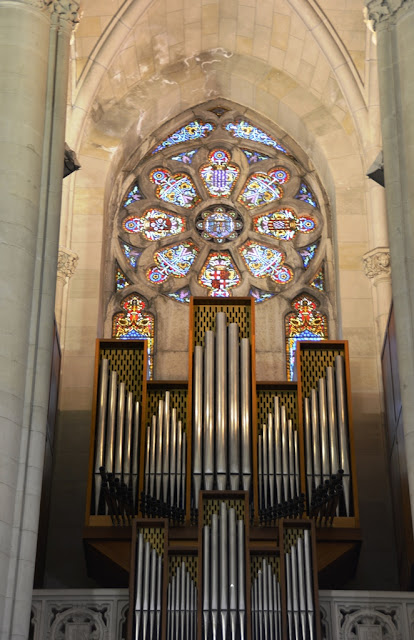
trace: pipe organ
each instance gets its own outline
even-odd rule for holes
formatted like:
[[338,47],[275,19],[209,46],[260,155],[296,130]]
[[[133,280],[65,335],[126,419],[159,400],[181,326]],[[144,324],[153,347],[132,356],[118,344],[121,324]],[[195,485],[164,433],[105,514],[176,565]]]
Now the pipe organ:
[[130,601],[128,636],[130,640],[237,640],[311,640],[320,638],[317,595],[317,554],[315,524],[336,532],[358,528],[347,342],[299,342],[296,356],[297,382],[255,382],[254,304],[251,298],[194,298],[190,306],[189,382],[147,381],[145,341],[98,340],[96,366],[85,540],[92,548],[95,535],[100,538],[99,549],[114,559],[121,540],[131,545],[130,565],[118,558],[119,567],[129,571]]

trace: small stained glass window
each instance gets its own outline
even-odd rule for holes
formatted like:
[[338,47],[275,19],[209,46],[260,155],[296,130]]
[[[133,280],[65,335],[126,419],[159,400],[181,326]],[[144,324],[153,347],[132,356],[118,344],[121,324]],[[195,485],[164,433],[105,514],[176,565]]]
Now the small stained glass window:
[[310,286],[320,291],[324,291],[325,287],[324,274],[324,270],[322,266],[321,268],[318,272],[314,277],[310,283]]
[[296,199],[300,200],[309,204],[313,207],[315,208],[318,206],[315,198],[309,187],[305,184],[307,183],[302,182],[299,189],[298,193],[295,196]]
[[154,254],[154,260],[157,265],[147,270],[147,277],[148,281],[154,284],[159,284],[163,282],[170,276],[181,278],[187,275],[200,249],[192,241],[187,241],[161,249]]
[[119,238],[120,245],[123,252],[130,266],[135,269],[137,266],[138,260],[142,252],[135,247],[126,243]]
[[240,274],[229,253],[221,251],[211,251],[201,270],[198,282],[209,290],[209,295],[215,297],[227,297],[231,296],[231,289],[237,286],[241,281]]
[[140,216],[129,216],[124,220],[122,225],[123,229],[129,233],[140,233],[142,237],[149,241],[156,241],[166,237],[173,236],[185,231],[186,227],[186,222],[183,217],[172,214],[160,209],[148,209]]
[[213,197],[229,197],[237,181],[240,171],[238,167],[230,162],[230,154],[222,149],[216,149],[209,154],[209,162],[201,166],[200,173],[203,183],[209,195]]
[[285,257],[284,253],[272,247],[264,245],[248,240],[240,249],[240,253],[248,269],[253,276],[260,278],[270,277],[275,283],[284,285],[291,281],[293,277],[293,272],[288,266],[284,265]]
[[123,203],[122,207],[127,207],[135,202],[142,200],[145,198],[139,188],[138,183],[136,181],[128,193],[125,197]]
[[234,240],[243,231],[243,220],[239,213],[232,208],[221,205],[204,210],[197,216],[195,225],[198,232],[203,239],[209,241],[221,244]]
[[199,149],[194,149],[196,150],[190,150],[177,154],[170,159],[181,162],[185,164],[191,164],[194,157],[198,150]]
[[179,173],[172,175],[168,169],[162,168],[157,168],[150,172],[150,180],[157,185],[156,190],[156,196],[160,199],[168,203],[185,208],[192,208],[200,201],[200,197],[197,192],[194,184],[190,176],[184,173]]
[[249,164],[253,164],[258,162],[261,161],[269,159],[270,157],[268,156],[255,151],[251,151],[247,149],[242,149],[242,150],[245,155],[247,159]]
[[283,153],[288,154],[288,151],[274,138],[270,136],[262,130],[256,127],[247,121],[243,120],[229,123],[222,126],[235,137],[261,143],[265,145],[270,146]]
[[153,361],[155,326],[154,318],[152,314],[144,311],[147,305],[143,298],[134,292],[122,300],[121,307],[124,311],[118,313],[113,316],[112,329],[112,337],[124,340],[135,339],[146,339],[148,352],[148,379],[152,378],[153,374]]
[[184,287],[182,288],[177,290],[177,291],[166,294],[169,297],[177,301],[177,302],[189,304],[190,303],[191,293],[189,287]]
[[298,232],[305,233],[309,233],[315,229],[315,220],[309,216],[297,216],[293,210],[287,209],[281,209],[265,215],[259,215],[254,218],[253,223],[253,227],[256,232],[270,236],[280,240],[293,240]]
[[116,262],[115,269],[115,281],[116,289],[119,290],[123,289],[131,284],[131,283],[121,269],[117,263]]
[[297,342],[301,340],[315,341],[319,341],[328,339],[327,317],[316,310],[318,305],[315,299],[310,296],[304,294],[296,297],[292,303],[293,312],[289,313],[286,317],[285,322],[286,348],[287,370],[287,376],[288,380],[293,380],[295,372],[295,363]]
[[319,243],[313,243],[303,248],[298,250],[299,253],[302,259],[304,268],[307,269],[310,263],[313,259],[317,250],[318,246]]
[[290,175],[288,171],[282,168],[278,167],[266,173],[254,173],[248,178],[237,200],[249,209],[267,204],[283,197],[283,190],[280,185],[289,181]]
[[215,127],[214,124],[200,120],[195,120],[182,127],[166,138],[158,145],[153,149],[152,154],[154,154],[166,148],[185,142],[205,138],[211,134]]
[[263,290],[256,287],[251,287],[250,292],[249,290],[249,295],[254,298],[256,304],[258,304],[263,302],[275,296],[276,294],[272,292],[268,292]]

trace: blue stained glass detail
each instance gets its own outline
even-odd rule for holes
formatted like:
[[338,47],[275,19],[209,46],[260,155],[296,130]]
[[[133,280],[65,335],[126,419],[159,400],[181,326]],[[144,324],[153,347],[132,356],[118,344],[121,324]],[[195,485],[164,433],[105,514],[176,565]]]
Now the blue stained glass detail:
[[280,144],[277,140],[271,137],[263,131],[254,126],[250,123],[248,121],[240,120],[241,121],[228,123],[228,124],[222,126],[235,137],[255,141],[274,148],[281,152],[289,155],[288,151],[283,147]]
[[154,259],[156,265],[147,270],[147,279],[154,284],[159,284],[165,281],[171,275],[175,277],[185,277],[190,269],[199,251],[198,247],[190,241],[179,244],[170,246],[158,251],[154,255]]
[[156,196],[160,199],[168,203],[174,204],[186,208],[193,208],[201,199],[197,193],[192,179],[187,174],[181,173],[173,175],[167,169],[161,168],[157,168],[150,172],[150,180],[157,185],[156,190]]
[[138,182],[137,184],[136,182],[125,198],[123,203],[123,207],[127,207],[131,204],[137,201],[139,201],[145,199],[138,186]]
[[320,291],[324,291],[324,273],[323,266],[319,271],[314,277],[312,281],[310,282],[310,286]]
[[267,292],[256,287],[251,287],[250,292],[249,290],[249,295],[254,298],[256,304],[262,303],[263,302],[275,296],[276,294],[271,292]]
[[246,156],[247,159],[249,164],[253,164],[264,160],[270,159],[270,157],[268,156],[255,151],[250,151],[246,149],[242,149],[242,150]]
[[320,341],[325,338],[317,336],[311,331],[306,329],[301,332],[290,339],[289,350],[289,374],[288,379],[292,381],[294,380],[295,371],[296,351],[297,342],[302,341]]
[[299,250],[298,251],[302,259],[304,268],[307,269],[310,263],[313,259],[315,256],[316,251],[318,247],[318,243],[314,243],[312,244],[307,246]]
[[316,209],[317,206],[317,202],[314,196],[309,188],[306,184],[307,183],[302,182],[299,190],[295,197],[295,198],[300,200],[306,202]]
[[123,252],[127,260],[131,266],[135,269],[137,266],[138,260],[142,252],[130,245],[120,240],[120,244]]
[[173,292],[165,295],[181,303],[190,303],[191,293],[190,289],[187,287],[185,287]]
[[180,143],[207,137],[215,129],[215,125],[211,123],[205,123],[200,120],[194,120],[176,131],[161,142],[152,152],[152,155],[166,148]]
[[247,267],[253,276],[261,278],[269,277],[278,284],[285,284],[292,280],[293,276],[292,270],[288,267],[284,265],[285,254],[271,247],[258,244],[249,239],[239,250],[244,261]]
[[237,200],[249,209],[266,204],[283,197],[283,190],[279,185],[289,181],[290,175],[287,171],[278,168],[271,171],[267,174],[263,173],[254,173],[248,178],[241,194],[239,196]]
[[177,161],[182,162],[185,164],[191,164],[193,158],[196,153],[197,153],[198,149],[197,149],[189,151],[183,152],[177,155],[172,157],[171,159]]

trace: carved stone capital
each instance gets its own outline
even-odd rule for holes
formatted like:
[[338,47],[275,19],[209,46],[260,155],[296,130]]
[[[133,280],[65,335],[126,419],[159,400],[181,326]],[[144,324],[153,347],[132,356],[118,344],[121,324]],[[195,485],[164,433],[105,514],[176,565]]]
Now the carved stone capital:
[[80,17],[79,13],[80,9],[80,0],[52,0],[50,3],[50,0],[44,0],[50,4],[50,9],[53,17],[58,19],[60,23],[67,23],[68,26],[74,27],[80,21]]
[[409,9],[414,7],[414,0],[365,0],[365,17],[371,30],[376,31],[390,22],[394,22],[401,14]]
[[69,249],[63,247],[59,247],[58,257],[57,272],[57,277],[60,278],[66,282],[66,279],[71,277],[75,272],[79,257],[76,253]]
[[365,275],[369,278],[374,280],[383,279],[390,279],[391,275],[391,264],[390,251],[388,247],[378,247],[366,253],[363,257]]

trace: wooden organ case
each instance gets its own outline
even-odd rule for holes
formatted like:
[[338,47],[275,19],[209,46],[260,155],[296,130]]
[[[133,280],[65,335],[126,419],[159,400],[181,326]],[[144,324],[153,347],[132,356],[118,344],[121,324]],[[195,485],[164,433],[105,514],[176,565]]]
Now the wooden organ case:
[[147,381],[146,341],[97,340],[97,347],[86,520],[83,536],[89,572],[105,586],[130,586],[128,640],[218,640],[242,638],[250,640],[320,639],[318,587],[339,587],[354,573],[360,544],[347,343],[343,341],[299,342],[296,354],[297,382],[255,382],[254,300],[250,298],[192,298],[190,308],[189,382]]

